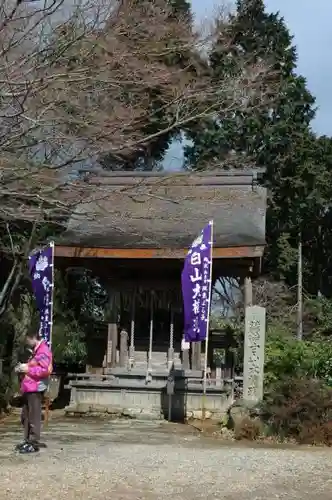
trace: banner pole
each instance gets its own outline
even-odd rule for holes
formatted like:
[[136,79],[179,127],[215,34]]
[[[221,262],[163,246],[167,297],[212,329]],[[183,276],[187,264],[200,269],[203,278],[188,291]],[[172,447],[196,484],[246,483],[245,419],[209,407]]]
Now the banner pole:
[[50,246],[52,249],[52,261],[51,265],[52,269],[52,283],[51,304],[51,315],[50,319],[51,323],[50,328],[50,337],[49,342],[51,348],[52,345],[52,339],[53,321],[53,317],[54,303],[53,305],[54,299],[54,290],[55,286],[54,277],[55,274],[54,269],[54,252],[55,246],[53,241],[50,242]]
[[205,350],[204,363],[203,382],[203,386],[202,409],[202,419],[205,420],[205,406],[207,383],[207,376],[208,354],[209,332],[210,313],[211,305],[212,281],[213,254],[213,219],[209,223],[211,228],[210,235],[211,235],[210,248],[210,267],[209,286],[208,303],[208,307],[206,323],[206,329]]
[[153,340],[154,318],[154,299],[153,292],[151,292],[150,299],[150,319],[149,340],[149,347],[147,363],[146,379],[146,383],[150,382],[152,378],[152,358]]
[[[53,318],[53,311],[54,307],[53,303],[54,299],[54,241],[50,242],[50,246],[52,250],[52,260],[51,264],[52,270],[52,284],[51,301],[50,328],[50,333],[49,346],[51,349],[52,345],[52,340]],[[45,427],[47,427],[49,422],[49,418],[50,406],[51,403],[50,398],[50,393],[49,386],[46,392],[45,403]]]

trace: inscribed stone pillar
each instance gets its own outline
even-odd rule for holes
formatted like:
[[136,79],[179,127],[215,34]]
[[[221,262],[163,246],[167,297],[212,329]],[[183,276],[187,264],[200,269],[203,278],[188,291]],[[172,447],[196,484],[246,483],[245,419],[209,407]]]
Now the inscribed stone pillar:
[[122,368],[126,367],[128,363],[128,333],[125,329],[120,332],[120,348],[119,359],[119,363]]
[[244,353],[244,364],[243,399],[252,402],[259,402],[263,397],[264,362],[265,339],[266,317],[266,313],[265,308],[257,306],[246,307],[245,316],[245,330]]

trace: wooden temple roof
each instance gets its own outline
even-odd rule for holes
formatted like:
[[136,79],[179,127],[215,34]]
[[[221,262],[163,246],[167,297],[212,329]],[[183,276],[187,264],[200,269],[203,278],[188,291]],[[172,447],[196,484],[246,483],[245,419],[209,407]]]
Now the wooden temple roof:
[[112,249],[121,250],[124,256],[133,257],[129,251],[134,250],[147,256],[154,250],[159,251],[161,257],[165,249],[173,249],[175,258],[183,249],[187,249],[208,221],[214,219],[214,245],[222,257],[223,249],[239,249],[238,257],[245,257],[240,248],[250,249],[248,256],[257,257],[262,256],[265,240],[266,190],[257,185],[255,173],[248,171],[223,171],[219,172],[190,173],[138,172],[107,173],[89,178],[88,183],[91,195],[88,200],[77,207],[68,224],[67,230],[58,243],[57,255],[68,256],[68,248],[97,250],[112,253]]

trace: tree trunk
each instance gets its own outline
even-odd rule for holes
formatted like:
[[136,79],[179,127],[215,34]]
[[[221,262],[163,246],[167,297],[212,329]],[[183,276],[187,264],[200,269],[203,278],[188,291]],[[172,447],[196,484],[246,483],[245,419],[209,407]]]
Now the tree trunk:
[[0,317],[4,315],[8,307],[8,305],[12,296],[19,284],[22,278],[22,264],[18,264],[18,262],[14,261],[10,272],[4,284],[0,293]]
[[297,339],[302,341],[303,335],[303,302],[302,283],[303,279],[302,258],[302,235],[299,231],[298,252],[298,275],[297,298]]

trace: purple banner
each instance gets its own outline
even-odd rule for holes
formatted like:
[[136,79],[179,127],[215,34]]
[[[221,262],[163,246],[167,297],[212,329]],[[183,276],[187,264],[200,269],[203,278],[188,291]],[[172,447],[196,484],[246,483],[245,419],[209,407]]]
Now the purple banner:
[[184,337],[186,342],[198,342],[206,339],[208,328],[210,309],[211,279],[212,263],[212,250],[213,224],[211,221],[203,230],[200,236],[193,242],[185,259],[184,267],[182,273],[182,289],[184,313]]
[[41,250],[35,252],[29,256],[29,270],[32,281],[32,286],[40,316],[40,323],[39,334],[50,346],[52,335],[52,323],[53,307],[52,303],[53,299],[54,277],[54,244],[52,241],[48,246]]

